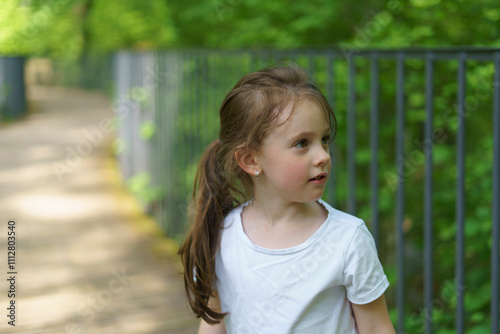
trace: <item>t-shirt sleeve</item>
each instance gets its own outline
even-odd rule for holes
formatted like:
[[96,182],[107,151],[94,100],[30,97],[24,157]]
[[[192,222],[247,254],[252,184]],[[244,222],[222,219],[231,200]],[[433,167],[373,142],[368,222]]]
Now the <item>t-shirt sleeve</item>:
[[355,232],[347,249],[344,267],[344,281],[347,292],[347,297],[353,304],[366,304],[372,302],[382,295],[389,285],[388,279],[384,273],[382,266],[378,258],[374,240],[364,223],[362,223]]

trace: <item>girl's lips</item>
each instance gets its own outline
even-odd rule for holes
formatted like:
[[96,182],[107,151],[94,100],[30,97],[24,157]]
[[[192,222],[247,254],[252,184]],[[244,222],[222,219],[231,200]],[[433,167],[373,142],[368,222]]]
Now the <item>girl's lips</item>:
[[322,184],[326,182],[327,180],[327,173],[323,173],[319,174],[315,177],[310,179],[309,182],[316,184]]

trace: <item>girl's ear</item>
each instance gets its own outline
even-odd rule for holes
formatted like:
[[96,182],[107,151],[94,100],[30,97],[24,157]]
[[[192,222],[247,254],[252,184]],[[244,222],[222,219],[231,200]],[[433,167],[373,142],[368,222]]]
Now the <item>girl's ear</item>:
[[256,153],[253,151],[246,151],[242,148],[240,148],[235,151],[235,158],[239,166],[247,173],[253,175],[259,168],[258,162],[257,160]]

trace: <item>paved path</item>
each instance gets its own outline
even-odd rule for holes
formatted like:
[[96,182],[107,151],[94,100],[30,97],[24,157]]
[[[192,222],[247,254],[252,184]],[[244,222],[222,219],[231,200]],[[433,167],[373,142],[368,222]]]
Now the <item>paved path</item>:
[[[144,220],[134,212],[128,197],[120,190],[110,151],[112,137],[106,126],[112,116],[107,98],[100,93],[71,89],[39,87],[29,87],[29,101],[33,111],[21,120],[0,126],[0,333],[90,333],[94,334],[119,333],[195,333],[198,321],[187,309],[178,261],[158,254],[153,249],[157,239],[137,227],[136,220]],[[15,295],[16,316],[15,327],[8,325],[9,287],[7,270],[7,225],[9,220],[15,221],[16,240]]]

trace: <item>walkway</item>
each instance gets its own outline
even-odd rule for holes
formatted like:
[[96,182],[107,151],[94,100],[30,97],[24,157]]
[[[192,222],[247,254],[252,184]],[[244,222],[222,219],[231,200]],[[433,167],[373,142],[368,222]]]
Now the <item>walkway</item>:
[[[30,87],[29,95],[32,112],[22,120],[0,126],[0,259],[0,320],[0,333],[47,334],[77,333],[108,334],[177,333],[195,333],[198,321],[187,309],[178,260],[159,255],[152,249],[158,239],[140,229],[135,222],[142,219],[135,214],[129,199],[120,188],[110,151],[112,139],[107,127],[112,115],[107,98],[100,93],[71,89],[39,87]],[[6,244],[8,220],[15,221],[16,241],[16,312],[15,327],[8,325],[7,308],[10,304]]]

